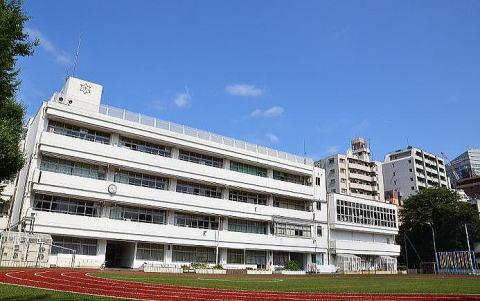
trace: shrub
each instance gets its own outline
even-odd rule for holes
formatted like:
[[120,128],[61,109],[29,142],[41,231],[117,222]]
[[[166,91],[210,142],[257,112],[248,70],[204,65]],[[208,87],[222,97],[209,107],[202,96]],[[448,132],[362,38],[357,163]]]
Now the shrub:
[[208,265],[205,263],[192,263],[191,266],[193,269],[204,269],[208,268]]
[[295,271],[299,271],[300,269],[299,265],[296,261],[292,260],[289,260],[285,268],[286,270]]
[[213,269],[223,270],[224,269],[222,265],[220,264],[218,264],[214,266]]

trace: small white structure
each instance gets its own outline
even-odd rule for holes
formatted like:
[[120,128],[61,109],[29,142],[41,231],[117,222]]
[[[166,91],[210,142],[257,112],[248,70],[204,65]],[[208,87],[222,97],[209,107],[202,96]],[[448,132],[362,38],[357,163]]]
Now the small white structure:
[[331,258],[331,263],[335,265],[339,271],[344,273],[368,271],[384,271],[395,273],[397,269],[396,260],[400,253],[400,246],[395,244],[395,237],[398,233],[398,224],[397,209],[395,205],[379,202],[338,194],[327,194],[329,209],[329,242]]
[[52,243],[52,239],[50,235],[46,234],[7,231],[3,231],[0,236],[0,267],[34,267],[38,268],[49,267],[49,259]]

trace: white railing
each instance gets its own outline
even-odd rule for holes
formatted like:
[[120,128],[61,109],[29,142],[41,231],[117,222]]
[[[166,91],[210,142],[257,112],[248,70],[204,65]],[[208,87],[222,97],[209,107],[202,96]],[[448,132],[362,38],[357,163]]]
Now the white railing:
[[109,116],[149,126],[202,139],[208,141],[217,143],[261,154],[290,161],[291,162],[313,166],[314,164],[312,159],[272,149],[262,146],[226,137],[197,129],[151,117],[106,105],[100,105],[99,109],[99,113]]

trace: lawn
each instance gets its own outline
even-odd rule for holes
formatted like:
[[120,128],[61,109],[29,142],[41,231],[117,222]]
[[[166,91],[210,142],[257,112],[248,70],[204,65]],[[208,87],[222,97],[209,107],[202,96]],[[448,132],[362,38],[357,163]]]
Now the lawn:
[[480,277],[466,276],[407,275],[317,275],[295,276],[267,275],[263,276],[253,275],[175,275],[148,273],[116,272],[96,272],[96,276],[112,279],[125,280],[138,282],[170,284],[183,286],[215,288],[224,289],[277,291],[323,293],[413,293],[465,294],[480,294]]
[[77,300],[97,300],[106,301],[119,300],[117,299],[86,295],[71,293],[58,292],[40,289],[16,286],[12,285],[0,284],[0,299],[3,301],[22,301],[45,300],[43,301],[52,300],[64,301]]

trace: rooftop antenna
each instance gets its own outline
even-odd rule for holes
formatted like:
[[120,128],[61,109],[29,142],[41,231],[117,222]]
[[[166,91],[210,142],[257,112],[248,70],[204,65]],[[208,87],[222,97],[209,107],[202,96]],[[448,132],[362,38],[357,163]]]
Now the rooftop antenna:
[[78,63],[79,53],[81,44],[82,34],[80,34],[77,45],[76,53],[75,53],[73,65],[71,72],[67,72],[66,76],[66,80],[67,80],[69,76],[74,76],[75,74]]

